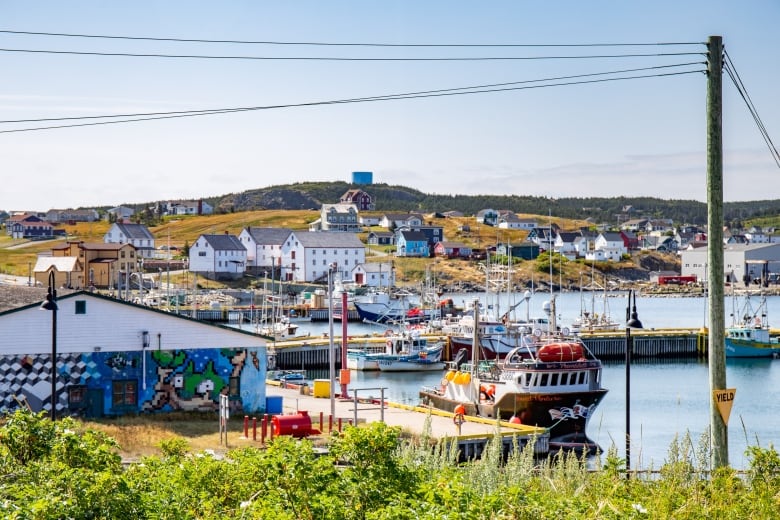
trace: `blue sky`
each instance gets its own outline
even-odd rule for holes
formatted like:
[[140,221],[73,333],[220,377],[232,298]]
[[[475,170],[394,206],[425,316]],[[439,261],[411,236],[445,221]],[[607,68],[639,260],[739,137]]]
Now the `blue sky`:
[[[373,171],[375,182],[403,185],[437,194],[510,194],[558,197],[633,196],[706,200],[706,76],[698,74],[445,97],[278,109],[128,124],[0,134],[1,210],[48,209],[218,195],[292,182],[350,180],[352,171]],[[556,44],[706,42],[709,35],[723,35],[724,45],[774,141],[780,143],[780,108],[776,96],[780,75],[776,29],[780,16],[780,1],[555,2],[497,1],[347,1],[271,2],[259,1],[72,2],[0,0],[0,30],[168,38],[299,42],[425,44]],[[562,60],[419,61],[211,60],[88,56],[1,52],[0,121],[9,120],[293,104],[520,81],[689,62],[704,62],[704,56]],[[0,33],[0,48],[98,52],[310,57],[488,57],[687,52],[704,53],[704,45],[678,47],[506,48],[389,48],[233,45],[66,38]],[[779,171],[731,81],[724,75],[724,198],[728,201],[780,198]],[[21,127],[3,122],[0,131]]]

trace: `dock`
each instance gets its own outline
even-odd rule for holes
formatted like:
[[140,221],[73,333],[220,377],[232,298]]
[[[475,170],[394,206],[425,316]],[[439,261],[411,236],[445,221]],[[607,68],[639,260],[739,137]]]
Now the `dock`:
[[[404,431],[416,436],[424,435],[427,421],[429,425],[428,433],[433,439],[457,442],[461,460],[467,460],[479,457],[490,439],[497,434],[502,436],[505,454],[516,442],[518,446],[526,446],[533,438],[535,455],[546,455],[549,451],[549,436],[544,429],[485,418],[466,416],[459,429],[454,422],[452,413],[419,406],[412,406],[388,402],[381,406],[381,390],[377,388],[366,389],[348,387],[349,399],[335,398],[335,420],[341,419],[342,424],[357,423],[382,421],[387,425],[400,427]],[[331,409],[331,400],[302,393],[301,386],[269,383],[267,387],[267,396],[281,396],[283,413],[292,415],[304,410],[312,417],[324,416],[327,424]],[[357,408],[354,403],[356,394],[358,398]]]

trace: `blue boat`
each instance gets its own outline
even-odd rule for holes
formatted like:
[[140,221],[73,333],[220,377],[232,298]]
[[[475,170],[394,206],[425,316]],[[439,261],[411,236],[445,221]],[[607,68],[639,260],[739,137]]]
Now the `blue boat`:
[[771,337],[767,317],[766,299],[762,296],[761,301],[757,308],[753,309],[748,295],[742,308],[739,313],[732,313],[734,324],[726,329],[725,350],[727,358],[750,358],[769,357],[776,358],[780,357],[780,341],[775,337]]

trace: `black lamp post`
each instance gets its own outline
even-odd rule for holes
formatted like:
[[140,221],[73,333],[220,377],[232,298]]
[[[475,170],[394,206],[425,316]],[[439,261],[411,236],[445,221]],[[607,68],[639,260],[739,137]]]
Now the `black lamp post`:
[[[638,318],[636,307],[636,295],[634,291],[629,288],[628,295],[628,300],[626,310],[626,333],[625,356],[626,384],[626,446],[625,450],[626,456],[626,477],[630,478],[630,381],[630,375],[631,359],[633,344],[630,332],[632,328],[637,329],[643,328],[641,323]],[[631,308],[631,301],[633,295],[633,308]]]
[[55,275],[53,270],[49,270],[47,298],[41,305],[40,310],[47,310],[52,312],[52,329],[51,352],[51,361],[52,365],[51,372],[51,411],[50,416],[52,421],[56,420],[56,386],[57,372],[56,368],[57,362],[57,314],[58,306],[56,302],[57,295],[55,287]]

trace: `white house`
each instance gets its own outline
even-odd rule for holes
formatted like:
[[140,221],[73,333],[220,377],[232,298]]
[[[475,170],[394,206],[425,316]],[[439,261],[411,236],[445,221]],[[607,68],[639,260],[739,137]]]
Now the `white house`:
[[284,280],[309,282],[327,280],[329,266],[334,265],[334,272],[340,275],[342,280],[351,279],[354,267],[365,262],[365,246],[355,233],[331,233],[304,231],[293,231],[282,246],[281,275]]
[[190,248],[189,255],[189,271],[201,274],[208,278],[221,279],[236,279],[242,276],[245,271],[247,256],[247,250],[235,235],[226,234],[205,234],[200,236]]
[[619,232],[601,232],[595,240],[594,246],[597,251],[600,251],[606,260],[620,261],[623,255],[628,253],[624,243],[623,238]]
[[253,227],[247,227],[242,230],[238,238],[247,251],[247,266],[250,270],[259,271],[265,268],[275,268],[281,265],[282,246],[293,231],[287,228]]
[[129,244],[134,245],[140,257],[144,258],[151,258],[155,257],[155,238],[145,225],[139,224],[115,222],[104,235],[104,243],[110,243]]
[[[318,222],[320,230],[324,231],[355,232],[361,231],[362,227],[359,221],[359,213],[356,205],[349,203],[340,203],[336,204],[323,204],[321,208],[321,215]],[[311,225],[309,230],[316,230]]]
[[413,213],[387,213],[382,216],[379,226],[389,229],[393,229],[406,226],[412,228],[421,226],[423,222],[423,218],[422,215]]
[[371,287],[393,287],[395,284],[395,271],[392,262],[370,262],[356,265],[352,271],[352,279],[356,284]]
[[106,219],[109,220],[113,216],[117,221],[122,220],[129,218],[134,215],[135,211],[131,208],[123,206],[119,206],[110,209],[106,211]]

